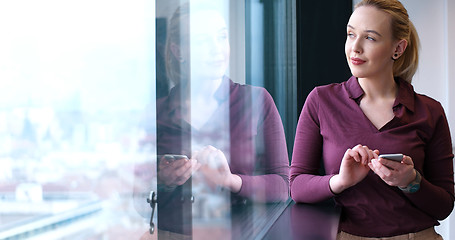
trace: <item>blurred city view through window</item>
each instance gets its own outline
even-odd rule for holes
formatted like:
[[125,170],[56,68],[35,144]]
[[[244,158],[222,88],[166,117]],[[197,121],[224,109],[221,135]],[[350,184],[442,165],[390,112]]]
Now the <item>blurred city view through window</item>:
[[[38,0],[0,1],[0,239],[167,239],[175,237],[185,239],[261,239],[289,202],[288,189],[288,151],[285,137],[291,139],[296,117],[289,109],[295,109],[295,59],[293,17],[291,0],[258,1],[198,0]],[[177,177],[178,160],[187,161],[185,175]],[[233,179],[243,178],[238,186]],[[267,20],[274,23],[266,27]]]
[[156,151],[153,143],[141,144],[145,137],[154,135],[155,63],[154,47],[155,43],[155,1],[138,0],[130,1],[91,0],[75,1],[41,0],[37,1],[4,1],[0,2],[0,123],[0,239],[70,239],[138,239],[147,228],[148,224],[133,207],[132,198],[134,179],[134,166],[150,160]]

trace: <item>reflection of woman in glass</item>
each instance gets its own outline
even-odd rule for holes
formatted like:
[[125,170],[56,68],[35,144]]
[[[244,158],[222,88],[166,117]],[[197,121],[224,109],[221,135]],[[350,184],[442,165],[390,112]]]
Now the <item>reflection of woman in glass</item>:
[[[372,237],[395,237],[389,239],[408,239],[409,234],[419,239],[440,239],[433,227],[450,214],[454,205],[453,155],[450,133],[444,111],[440,103],[426,96],[415,93],[410,82],[417,68],[418,52],[418,36],[406,10],[400,2],[395,0],[364,0],[357,5],[347,24],[346,55],[353,76],[346,82],[315,88],[308,97],[298,123],[291,169],[291,196],[297,202],[316,202],[333,197],[342,208],[339,239],[365,239],[355,236]],[[403,153],[396,162],[378,154]],[[322,157],[327,176],[317,176]]]
[[[171,79],[177,83],[168,96],[160,101],[157,106],[158,124],[158,154],[185,154],[192,160],[176,161],[159,166],[160,170],[160,182],[172,187],[183,184],[191,175],[192,171],[199,167],[208,179],[240,196],[265,201],[285,200],[288,196],[288,160],[283,128],[280,117],[272,99],[265,89],[235,83],[223,75],[228,67],[230,50],[227,27],[221,15],[215,11],[196,9],[197,13],[191,14],[191,34],[185,33],[186,29],[181,27],[180,22],[189,20],[188,9],[182,6],[170,21],[167,49],[168,71]],[[177,142],[175,138],[181,138],[181,134],[191,135],[193,144],[199,145],[188,148]],[[191,74],[187,71],[191,63]],[[198,152],[193,156],[192,149]]]
[[[176,199],[192,199],[197,202],[198,196],[193,196],[184,187],[192,183],[188,180],[193,176],[193,193],[196,179],[204,179],[205,183],[215,189],[226,189],[232,193],[233,202],[258,201],[262,202],[283,201],[288,198],[288,177],[289,165],[283,128],[280,117],[271,97],[265,89],[235,83],[224,75],[228,67],[230,52],[227,26],[222,16],[215,10],[192,8],[190,16],[188,5],[183,5],[173,16],[169,23],[166,51],[166,60],[168,76],[175,84],[168,96],[157,101],[157,140],[159,160],[158,169],[158,184],[163,193],[159,194],[158,200],[163,206],[168,205],[175,209]],[[185,27],[184,23],[190,22],[190,27]],[[168,157],[176,154],[181,156]]]

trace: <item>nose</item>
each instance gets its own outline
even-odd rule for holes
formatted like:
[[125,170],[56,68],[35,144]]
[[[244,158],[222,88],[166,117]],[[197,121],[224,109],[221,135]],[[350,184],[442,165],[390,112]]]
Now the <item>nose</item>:
[[351,50],[356,53],[360,53],[362,52],[362,48],[360,39],[358,38],[354,40],[353,41],[351,46]]

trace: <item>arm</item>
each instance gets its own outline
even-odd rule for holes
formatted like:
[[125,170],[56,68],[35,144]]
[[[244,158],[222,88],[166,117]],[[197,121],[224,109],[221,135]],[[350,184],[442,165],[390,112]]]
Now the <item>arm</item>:
[[439,104],[439,109],[433,111],[437,113],[441,111],[441,115],[435,117],[436,120],[433,124],[433,134],[425,146],[425,157],[422,168],[415,169],[413,160],[408,156],[404,156],[401,163],[383,159],[373,160],[370,165],[371,169],[386,182],[389,186],[405,187],[415,179],[418,171],[422,177],[421,178],[420,187],[417,192],[411,193],[404,192],[405,195],[414,205],[427,214],[439,220],[446,218],[452,212],[454,201],[453,159],[451,139],[447,121],[443,113],[443,108]]
[[[326,164],[326,172],[335,174],[323,176],[319,176],[319,170],[323,148],[323,138],[320,132],[325,132],[329,135],[332,130],[332,126],[328,126],[328,129],[321,129],[320,119],[322,115],[320,111],[323,108],[318,105],[318,92],[315,90],[310,93],[300,117],[297,129],[293,158],[291,166],[291,196],[297,202],[319,202],[338,194],[362,181],[367,175],[370,170],[368,164],[371,159],[377,158],[378,150],[372,151],[366,146],[359,144],[352,148],[348,148],[343,155],[333,155],[335,159],[324,159]],[[334,149],[324,149],[324,152],[328,153]],[[328,117],[332,116],[331,112],[327,112]]]
[[439,104],[440,110],[442,113],[435,123],[435,127],[433,135],[426,147],[425,158],[422,175],[422,179],[420,189],[415,193],[405,194],[418,208],[437,219],[441,220],[447,217],[451,212],[454,206],[454,183],[453,160],[452,146],[449,128],[445,115],[441,106]]
[[253,106],[253,111],[259,111],[259,115],[256,140],[256,163],[255,172],[251,175],[247,175],[239,174],[242,181],[242,186],[238,194],[241,196],[246,197],[260,201],[283,201],[289,199],[289,162],[285,136],[283,127],[280,116],[272,98],[266,90],[262,89],[259,99]]
[[299,202],[313,203],[322,201],[334,196],[329,187],[329,180],[334,175],[319,176],[319,171],[322,154],[322,136],[320,133],[320,126],[318,116],[317,90],[313,90],[309,95],[306,101],[298,121],[294,145],[290,174],[290,194],[294,201]]
[[201,171],[212,187],[221,186],[228,189],[233,193],[239,196],[260,202],[269,202],[284,201],[289,198],[289,186],[288,182],[289,170],[289,164],[283,126],[279,115],[272,98],[264,88],[242,88],[241,97],[233,99],[240,101],[233,104],[238,104],[231,116],[234,123],[231,127],[231,163],[227,159],[224,152],[211,146],[206,147],[201,151],[197,153],[195,158],[202,164]]

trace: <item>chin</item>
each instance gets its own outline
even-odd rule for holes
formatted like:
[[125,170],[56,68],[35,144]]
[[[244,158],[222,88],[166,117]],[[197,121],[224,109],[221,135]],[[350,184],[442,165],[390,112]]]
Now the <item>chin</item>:
[[353,74],[355,73],[351,74],[357,78],[365,78],[365,76],[361,74]]
[[368,75],[365,72],[354,69],[351,68],[351,74],[356,77],[359,78],[364,78]]

